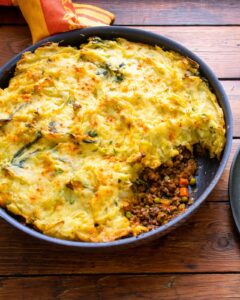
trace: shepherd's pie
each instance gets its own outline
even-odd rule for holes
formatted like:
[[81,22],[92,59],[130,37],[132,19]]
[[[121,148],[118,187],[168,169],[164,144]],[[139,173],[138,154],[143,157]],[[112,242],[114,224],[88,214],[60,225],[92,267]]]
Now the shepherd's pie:
[[78,48],[50,43],[39,48],[33,53],[25,52],[17,64],[14,77],[10,81],[8,87],[0,91],[0,205],[12,213],[23,217],[26,223],[30,224],[45,234],[64,239],[98,242],[112,241],[130,235],[137,235],[150,229],[142,223],[132,221],[124,206],[135,201],[135,193],[133,187],[144,170],[154,170],[162,165],[170,165],[181,149],[185,149],[191,153],[194,145],[198,144],[209,152],[210,157],[220,157],[225,144],[225,124],[222,110],[207,83],[199,74],[199,66],[193,61],[174,52],[164,50],[160,47],[131,42],[124,39],[107,40],[94,37]]

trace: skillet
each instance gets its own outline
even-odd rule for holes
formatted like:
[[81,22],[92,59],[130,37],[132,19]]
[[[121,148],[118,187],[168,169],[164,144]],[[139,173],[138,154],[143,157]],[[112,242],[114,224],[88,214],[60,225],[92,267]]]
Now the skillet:
[[201,76],[207,79],[212,90],[216,95],[219,103],[223,110],[226,124],[226,144],[221,159],[211,159],[207,156],[197,157],[198,164],[197,189],[194,193],[195,200],[193,205],[189,207],[186,211],[169,222],[156,229],[140,235],[136,237],[129,237],[111,242],[101,243],[94,243],[75,241],[63,240],[45,235],[30,227],[21,223],[12,215],[2,208],[0,208],[0,217],[15,227],[28,234],[41,240],[55,244],[73,247],[89,251],[94,251],[114,249],[123,249],[139,245],[155,239],[166,234],[187,220],[201,205],[216,185],[223,172],[231,150],[233,120],[229,102],[221,84],[213,72],[199,57],[183,46],[178,43],[163,36],[142,30],[116,26],[108,27],[94,27],[72,31],[55,35],[47,38],[27,48],[14,57],[0,69],[0,87],[3,88],[7,87],[9,80],[14,74],[15,67],[17,62],[25,51],[33,51],[48,42],[56,42],[63,46],[69,45],[79,47],[80,44],[87,42],[87,39],[92,36],[98,36],[104,39],[113,39],[121,37],[134,42],[139,42],[152,45],[157,45],[167,50],[172,50],[195,61],[199,64]]

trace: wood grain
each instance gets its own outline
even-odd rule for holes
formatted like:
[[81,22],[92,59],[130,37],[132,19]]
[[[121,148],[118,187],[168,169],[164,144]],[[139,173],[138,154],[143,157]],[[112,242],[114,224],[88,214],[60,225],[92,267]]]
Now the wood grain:
[[175,299],[182,300],[189,300],[196,299],[200,300],[213,299],[237,299],[236,295],[240,295],[240,288],[239,284],[240,278],[240,274],[193,274],[189,275],[185,274],[175,274],[170,275],[128,275],[94,276],[57,276],[16,278],[0,278],[0,299],[12,299],[16,300],[21,299],[49,300],[54,299],[63,300],[67,299],[76,300],[82,299],[95,300],[123,300],[137,300],[141,299],[164,300],[171,300]]
[[233,133],[234,137],[240,137],[240,80],[233,80],[225,81],[227,80],[222,80],[221,82],[227,95],[229,98],[232,111],[234,120],[234,124]]
[[0,22],[1,26],[3,24],[22,25],[26,25],[26,22],[19,8],[17,7],[6,7],[2,6],[1,8],[0,6]]
[[[197,2],[192,0],[185,1],[183,0],[173,0],[169,1],[165,0],[148,0],[147,2],[143,0],[127,0],[123,1],[115,0],[84,0],[85,4],[90,4],[98,6],[113,12],[116,16],[115,24],[118,25],[196,25],[229,25],[240,24],[240,4],[238,0],[210,0],[212,1],[202,0]],[[17,8],[1,7],[0,12],[0,24],[23,24],[24,20]],[[83,1],[79,0],[73,1],[82,3]]]
[[[181,27],[174,27],[168,26],[166,27],[136,27],[138,28],[164,35],[181,43],[193,51],[203,59],[205,60],[217,75],[220,78],[240,78],[240,70],[238,62],[240,61],[240,27],[235,26],[231,27]],[[1,65],[26,47],[31,44],[30,32],[26,26],[2,26],[0,29],[0,40],[5,41],[5,42],[1,44],[0,51],[0,65]]]
[[0,275],[16,275],[23,274],[27,275],[36,274],[81,274],[138,273],[154,273],[159,272],[164,273],[185,272],[189,273],[198,272],[236,272],[240,270],[240,260],[239,237],[235,230],[231,216],[229,204],[224,202],[220,203],[216,202],[204,203],[197,213],[186,223],[168,235],[149,244],[132,249],[111,252],[106,254],[100,251],[94,254],[88,253],[82,253],[78,250],[47,244],[32,238],[19,231],[2,221],[0,221],[1,234],[0,237]]
[[210,201],[226,201],[228,198],[228,185],[229,173],[234,155],[235,155],[236,151],[240,146],[240,141],[239,139],[235,139],[234,141],[233,139],[232,150],[230,156],[224,171],[219,181],[216,186],[212,192],[209,196],[207,200]]
[[[240,16],[240,2],[237,0],[210,0],[212,1],[204,0],[198,1],[190,0],[186,1],[182,0],[170,0],[172,1],[164,0],[148,0],[147,2],[144,0],[128,0],[123,2],[118,0],[111,1],[105,0],[97,1],[99,0],[88,0],[83,2],[86,3],[96,5],[111,11],[116,15],[116,24],[127,25],[204,25],[215,25],[240,24],[239,14]],[[82,2],[82,0],[76,0],[76,2]]]

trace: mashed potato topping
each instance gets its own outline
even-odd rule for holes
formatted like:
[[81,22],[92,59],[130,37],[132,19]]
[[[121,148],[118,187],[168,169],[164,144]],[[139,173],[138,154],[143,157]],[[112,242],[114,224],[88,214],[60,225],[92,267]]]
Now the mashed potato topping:
[[192,146],[197,143],[209,151],[211,157],[220,157],[225,143],[225,127],[223,113],[208,85],[199,75],[198,64],[172,51],[165,51],[159,47],[131,42],[120,38],[114,41],[105,40],[95,37],[79,48],[60,46],[54,43],[45,45],[37,49],[34,53],[26,52],[18,62],[15,73],[7,88],[0,90],[0,205],[13,213],[22,217],[45,234],[65,239],[99,242],[111,241],[129,235],[135,235],[148,230],[143,225],[130,223],[123,210],[124,203],[134,201],[132,185],[137,179],[140,172],[146,167],[154,169],[178,155],[180,146],[192,150]]

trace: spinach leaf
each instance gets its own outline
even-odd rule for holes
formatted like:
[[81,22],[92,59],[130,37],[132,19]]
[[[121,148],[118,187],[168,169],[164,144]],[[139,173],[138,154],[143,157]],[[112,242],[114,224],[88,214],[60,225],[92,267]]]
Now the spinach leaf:
[[[25,145],[16,152],[13,157],[11,161],[11,164],[17,166],[21,168],[23,168],[23,165],[25,162],[29,157],[23,158],[21,160],[21,158],[25,153],[28,150],[36,143],[37,143],[40,138],[42,137],[42,133],[39,131],[38,131],[35,136],[34,140]],[[41,151],[38,149],[29,154],[31,155],[30,156],[36,153],[36,152]]]

